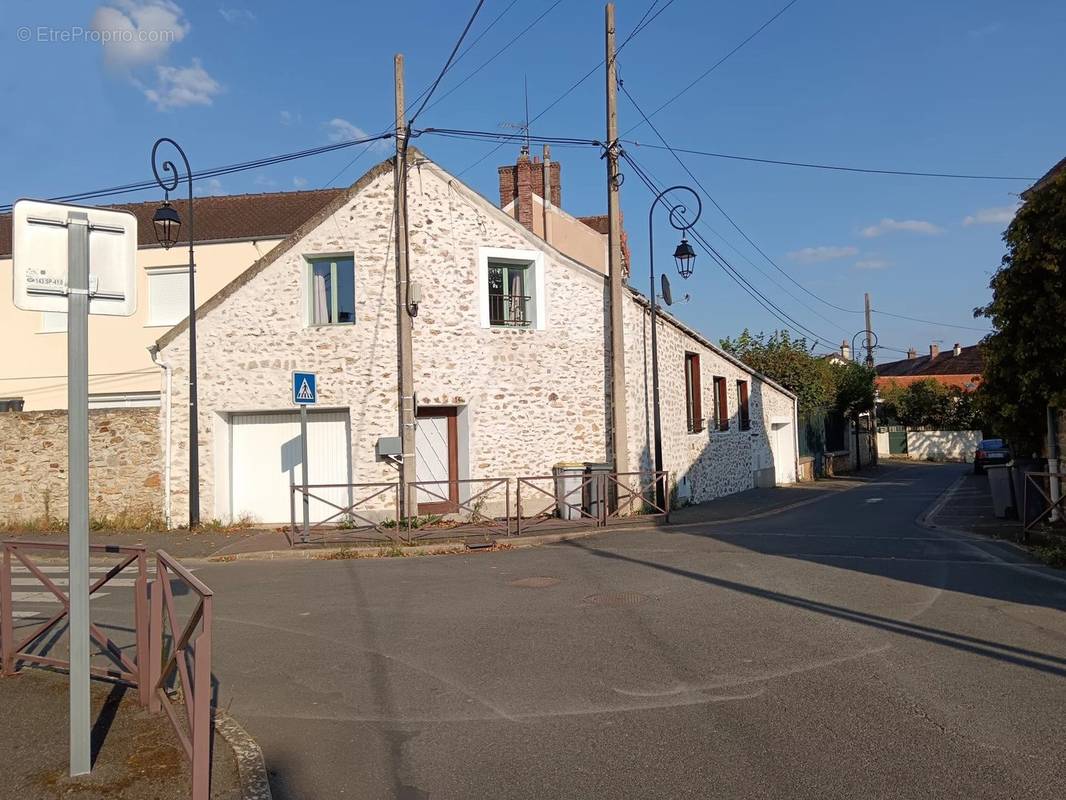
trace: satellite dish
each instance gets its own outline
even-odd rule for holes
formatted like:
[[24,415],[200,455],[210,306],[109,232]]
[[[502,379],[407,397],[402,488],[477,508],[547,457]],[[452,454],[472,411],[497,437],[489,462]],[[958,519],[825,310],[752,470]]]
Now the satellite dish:
[[673,304],[671,289],[667,274],[661,274],[661,293],[664,303],[669,306]]

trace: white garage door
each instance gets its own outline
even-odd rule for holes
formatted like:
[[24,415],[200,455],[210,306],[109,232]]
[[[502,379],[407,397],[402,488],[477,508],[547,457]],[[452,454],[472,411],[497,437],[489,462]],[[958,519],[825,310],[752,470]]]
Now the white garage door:
[[[231,416],[231,454],[232,512],[234,517],[247,515],[262,523],[288,523],[290,519],[290,485],[303,482],[299,412],[236,414]],[[308,425],[308,480],[311,484],[351,482],[349,418],[347,411],[310,411]],[[312,525],[337,511],[327,504],[312,499],[310,510]],[[342,488],[312,492],[342,506],[347,505],[348,492]],[[298,519],[303,514],[297,502]]]

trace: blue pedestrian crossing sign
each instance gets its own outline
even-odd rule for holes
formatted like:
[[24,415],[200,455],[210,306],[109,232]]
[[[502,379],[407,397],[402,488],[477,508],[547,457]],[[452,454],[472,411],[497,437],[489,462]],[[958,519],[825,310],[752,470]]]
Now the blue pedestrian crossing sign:
[[293,402],[298,405],[314,405],[317,401],[317,383],[315,373],[294,371],[292,384]]

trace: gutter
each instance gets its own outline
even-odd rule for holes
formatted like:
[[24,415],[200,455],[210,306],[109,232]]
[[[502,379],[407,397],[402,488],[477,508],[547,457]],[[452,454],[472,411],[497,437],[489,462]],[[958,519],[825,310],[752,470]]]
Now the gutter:
[[147,348],[154,364],[163,370],[164,378],[164,388],[163,393],[165,397],[164,414],[164,462],[163,466],[164,500],[164,519],[167,530],[172,530],[171,499],[172,411],[172,366],[158,360],[159,350],[158,346],[154,344]]

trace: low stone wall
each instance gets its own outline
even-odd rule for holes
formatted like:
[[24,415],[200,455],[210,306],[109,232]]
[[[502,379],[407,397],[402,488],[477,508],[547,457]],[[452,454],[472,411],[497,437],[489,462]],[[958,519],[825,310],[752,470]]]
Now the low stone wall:
[[814,458],[808,456],[798,458],[798,471],[797,480],[800,482],[813,482],[816,478]]
[[[91,518],[158,519],[162,514],[162,465],[158,408],[131,408],[94,410],[89,412],[89,474]],[[65,520],[67,516],[68,427],[66,410],[0,413],[0,523],[9,525],[47,519]]]

